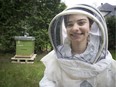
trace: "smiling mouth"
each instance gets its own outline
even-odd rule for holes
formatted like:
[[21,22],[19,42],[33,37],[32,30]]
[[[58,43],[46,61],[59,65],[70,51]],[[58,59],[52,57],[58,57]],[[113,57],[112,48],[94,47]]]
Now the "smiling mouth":
[[85,33],[74,33],[69,35],[72,35],[70,36],[77,37],[83,35]]

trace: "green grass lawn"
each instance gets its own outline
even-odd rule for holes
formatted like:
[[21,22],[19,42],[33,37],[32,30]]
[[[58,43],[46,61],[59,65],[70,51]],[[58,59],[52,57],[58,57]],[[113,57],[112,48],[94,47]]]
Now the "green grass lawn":
[[37,56],[34,63],[32,64],[25,64],[11,63],[11,57],[15,56],[14,55],[8,54],[4,55],[0,55],[0,87],[39,87],[38,84],[41,79],[43,76],[44,66],[40,61],[40,59],[46,54],[37,55]]
[[[41,54],[37,55],[37,56],[33,64],[23,64],[11,63],[11,57],[15,56],[12,54],[0,54],[0,87],[39,87],[38,82],[39,84],[39,82],[43,76],[44,68],[45,68],[43,64],[40,61],[40,59],[46,54]],[[111,51],[113,58],[116,58],[116,51]]]

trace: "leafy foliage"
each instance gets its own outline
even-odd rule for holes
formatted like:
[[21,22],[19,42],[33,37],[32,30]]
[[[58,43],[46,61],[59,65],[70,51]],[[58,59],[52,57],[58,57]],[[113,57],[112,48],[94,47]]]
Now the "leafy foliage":
[[115,50],[116,48],[116,16],[109,16],[111,17],[107,17],[106,20],[108,29],[109,43],[109,49],[111,49]]
[[51,20],[56,14],[62,11],[65,7],[66,6],[62,3],[60,3],[60,0],[0,0],[0,35],[1,33],[0,42],[0,51],[9,52],[14,52],[15,50],[15,43],[14,36],[21,36],[25,34],[25,33],[29,33],[30,36],[34,36],[36,38],[35,45],[35,51],[37,52],[42,51],[43,48],[48,47],[45,45],[51,45],[47,43],[50,43],[49,40],[47,32],[48,27]]

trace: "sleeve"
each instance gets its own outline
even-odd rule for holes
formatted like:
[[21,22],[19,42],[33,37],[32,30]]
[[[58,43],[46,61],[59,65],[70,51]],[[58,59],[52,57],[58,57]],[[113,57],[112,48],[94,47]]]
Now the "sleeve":
[[54,51],[51,51],[51,52],[46,55],[46,56],[41,59],[41,60],[45,66],[44,76],[43,77],[39,83],[39,87],[55,87],[55,81],[53,79],[54,75],[53,77],[53,72],[52,72],[54,69],[54,65],[53,67],[54,61],[54,56],[55,58],[54,53]]
[[42,79],[39,83],[39,87],[55,87],[55,82],[48,80],[46,75],[44,75],[44,77]]

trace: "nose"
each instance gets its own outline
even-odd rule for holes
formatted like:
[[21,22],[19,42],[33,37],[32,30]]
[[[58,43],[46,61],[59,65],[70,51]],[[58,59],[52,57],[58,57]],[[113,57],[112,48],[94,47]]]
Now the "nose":
[[79,30],[79,25],[76,23],[74,24],[72,29],[75,30]]

